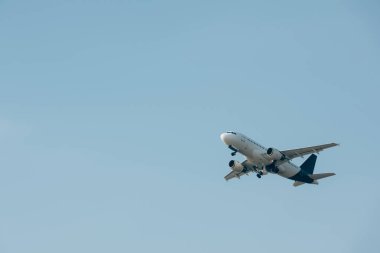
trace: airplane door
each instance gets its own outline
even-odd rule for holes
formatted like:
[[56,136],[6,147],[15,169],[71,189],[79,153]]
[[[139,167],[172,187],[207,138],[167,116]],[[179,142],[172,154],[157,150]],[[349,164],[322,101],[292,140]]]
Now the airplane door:
[[246,138],[241,138],[241,141],[243,145],[243,149],[246,150],[247,150],[248,144],[247,145],[247,140],[244,139]]

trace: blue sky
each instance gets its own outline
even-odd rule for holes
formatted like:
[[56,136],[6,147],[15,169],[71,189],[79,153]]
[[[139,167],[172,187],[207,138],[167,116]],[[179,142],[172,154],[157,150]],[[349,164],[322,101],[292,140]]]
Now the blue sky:
[[[85,1],[2,1],[0,8],[0,251],[5,253],[122,252],[233,252],[241,251],[270,252],[377,252],[380,203],[378,152],[380,59],[379,8],[377,1],[188,1]],[[240,131],[267,147],[287,149],[338,141],[342,146],[320,153],[315,172],[336,172],[337,176],[323,180],[319,186],[310,185],[294,188],[291,181],[272,175],[259,179],[252,176],[226,183],[223,178],[228,172],[229,152],[218,137],[225,130]]]

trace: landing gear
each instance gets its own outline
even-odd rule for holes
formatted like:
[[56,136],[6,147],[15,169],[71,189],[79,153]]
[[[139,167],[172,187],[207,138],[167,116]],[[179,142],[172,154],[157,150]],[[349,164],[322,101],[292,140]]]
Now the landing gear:
[[261,178],[261,174],[259,174],[255,175],[259,178]]
[[231,154],[231,156],[235,156],[238,151],[238,150],[233,147],[230,145],[227,147],[233,151]]
[[263,173],[262,171],[259,171],[256,176],[259,178],[262,178],[260,177],[264,174]]

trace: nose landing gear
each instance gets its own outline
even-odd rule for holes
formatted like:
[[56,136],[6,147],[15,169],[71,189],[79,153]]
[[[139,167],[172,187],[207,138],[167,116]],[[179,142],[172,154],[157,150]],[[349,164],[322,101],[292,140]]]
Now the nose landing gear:
[[231,154],[231,156],[235,156],[238,151],[238,149],[234,148],[234,147],[230,145],[227,147],[233,151]]

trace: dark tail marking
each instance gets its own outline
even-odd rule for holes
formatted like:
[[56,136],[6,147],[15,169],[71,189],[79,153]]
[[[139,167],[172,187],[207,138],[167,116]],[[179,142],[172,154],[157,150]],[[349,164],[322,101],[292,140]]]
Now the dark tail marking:
[[318,157],[314,154],[311,154],[307,160],[300,166],[301,169],[308,174],[313,174],[314,169],[317,158]]

